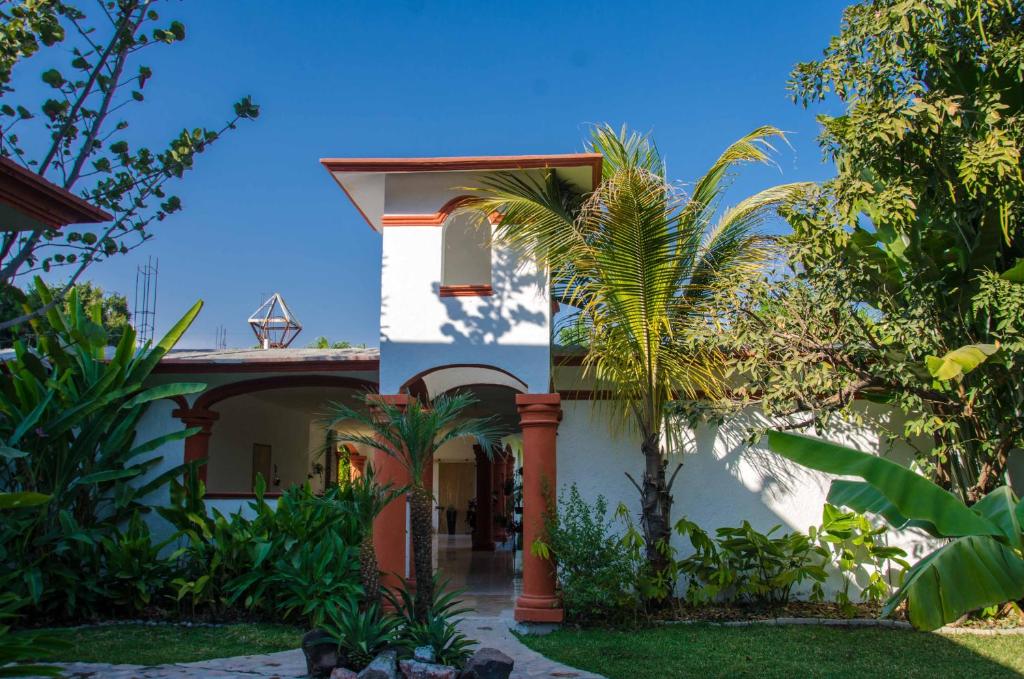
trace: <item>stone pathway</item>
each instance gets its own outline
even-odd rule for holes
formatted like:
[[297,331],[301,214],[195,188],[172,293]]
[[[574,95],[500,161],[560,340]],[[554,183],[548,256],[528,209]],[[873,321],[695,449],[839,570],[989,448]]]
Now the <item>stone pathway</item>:
[[513,622],[510,610],[506,615],[467,617],[459,625],[460,629],[471,638],[478,640],[481,646],[497,648],[514,659],[514,668],[510,679],[537,679],[560,678],[585,679],[605,679],[604,677],[558,663],[528,648],[512,633],[510,626]]
[[59,664],[69,679],[189,679],[216,678],[287,679],[306,676],[305,659],[300,649],[270,654],[216,659],[195,662],[154,666],[97,664],[89,663],[69,663]]
[[[271,654],[233,657],[195,662],[154,666],[77,663],[60,664],[69,679],[201,679],[210,678],[293,679],[306,676],[304,656],[299,649]],[[559,664],[527,648],[511,632],[509,626],[512,622],[509,610],[496,615],[480,615],[464,619],[460,625],[461,630],[484,646],[497,648],[514,659],[515,663],[511,679],[605,679],[600,676]]]

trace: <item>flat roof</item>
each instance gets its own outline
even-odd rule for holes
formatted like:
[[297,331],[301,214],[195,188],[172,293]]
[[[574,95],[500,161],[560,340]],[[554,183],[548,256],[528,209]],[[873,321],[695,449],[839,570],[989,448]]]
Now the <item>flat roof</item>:
[[566,154],[487,156],[373,158],[321,158],[320,162],[329,173],[373,230],[380,231],[384,205],[384,176],[390,174],[411,173],[464,172],[504,170],[557,169],[572,170],[572,181],[590,190],[601,182],[603,156],[599,153],[574,153]]
[[379,348],[318,349],[312,348],[289,348],[275,349],[242,348],[215,350],[183,349],[169,352],[156,367],[154,373],[239,372],[343,371],[375,371],[379,369]]
[[7,231],[33,230],[43,228],[59,228],[68,224],[83,223],[99,223],[113,220],[113,216],[78,196],[5,157],[0,157],[0,205],[5,208],[0,216],[4,220],[0,230]]

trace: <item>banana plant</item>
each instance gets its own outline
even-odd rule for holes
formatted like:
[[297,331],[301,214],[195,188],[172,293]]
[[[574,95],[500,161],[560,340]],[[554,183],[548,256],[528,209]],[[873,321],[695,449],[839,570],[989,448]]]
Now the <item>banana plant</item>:
[[902,586],[889,598],[882,611],[883,616],[890,615],[906,600],[910,622],[918,629],[934,630],[975,610],[1024,598],[1024,505],[1007,486],[1001,486],[971,506],[917,473],[892,461],[805,435],[770,430],[767,436],[770,448],[781,456],[815,470],[835,475],[859,477],[862,481],[834,480],[827,501],[861,512],[878,514],[896,529],[916,527],[945,542],[906,571]]
[[[100,577],[83,586],[80,548],[95,547],[134,513],[149,511],[141,500],[183,472],[180,466],[155,475],[160,458],[151,454],[160,447],[198,432],[197,428],[181,429],[147,440],[138,440],[137,427],[151,402],[203,391],[204,383],[171,383],[147,387],[145,382],[161,358],[178,342],[200,311],[202,303],[198,301],[157,344],[137,348],[134,331],[126,328],[116,348],[107,347],[108,334],[102,325],[99,306],[85,310],[75,290],[70,291],[68,311],[55,304],[42,319],[32,320],[36,346],[15,341],[13,358],[3,363],[0,384],[0,491],[14,492],[22,506],[42,493],[51,499],[37,512],[13,511],[0,528],[0,567],[19,576],[18,592],[26,594],[37,608],[58,613],[73,611],[91,591],[98,602],[105,584]],[[42,303],[52,302],[51,291],[37,278],[36,287]]]

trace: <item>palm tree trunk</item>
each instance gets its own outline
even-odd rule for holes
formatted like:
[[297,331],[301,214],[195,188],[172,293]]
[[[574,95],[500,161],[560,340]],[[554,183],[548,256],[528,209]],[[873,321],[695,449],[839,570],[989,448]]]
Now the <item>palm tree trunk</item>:
[[416,580],[415,605],[415,613],[417,620],[426,622],[433,600],[432,533],[432,513],[433,497],[431,491],[420,486],[412,489],[410,499],[410,516],[412,532],[414,571]]
[[642,450],[645,460],[645,471],[641,491],[642,525],[644,533],[647,561],[653,575],[666,573],[670,565],[670,557],[666,550],[658,547],[668,543],[671,536],[671,508],[673,500],[666,478],[667,461],[661,453],[658,434],[653,434],[642,443]]
[[380,573],[373,541],[372,529],[363,539],[360,544],[359,557],[361,579],[365,594],[364,606],[367,608],[380,602]]

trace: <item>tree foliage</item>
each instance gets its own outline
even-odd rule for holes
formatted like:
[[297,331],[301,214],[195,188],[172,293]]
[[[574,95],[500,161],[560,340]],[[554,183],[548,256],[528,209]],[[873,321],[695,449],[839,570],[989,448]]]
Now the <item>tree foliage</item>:
[[[0,283],[10,283],[17,276],[36,271],[66,270],[68,284],[74,283],[89,265],[139,246],[152,236],[149,227],[182,209],[181,199],[167,191],[193,167],[198,156],[241,120],[257,118],[260,109],[247,96],[236,102],[226,122],[218,128],[183,129],[163,146],[152,148],[129,141],[129,112],[143,100],[154,70],[140,60],[155,47],[173,45],[186,39],[182,22],[162,20],[153,0],[95,0],[86,12],[79,3],[56,0],[25,0],[0,11],[4,24],[0,32],[0,153],[111,213],[114,221],[91,228],[68,228],[4,233],[0,242]],[[32,87],[18,88],[27,60],[49,47],[67,54],[68,65],[43,69],[38,76],[49,91],[42,101],[34,100]],[[16,324],[17,320],[0,321],[0,329]]]
[[737,354],[734,367],[752,377],[743,398],[762,401],[775,414],[804,411],[813,415],[801,423],[820,423],[836,412],[849,416],[855,395],[899,406],[910,418],[904,428],[891,433],[919,447],[921,464],[942,484],[974,502],[1000,482],[1009,450],[1024,443],[1020,414],[1024,391],[1016,376],[1022,357],[1021,325],[1024,296],[1019,261],[1024,256],[1021,151],[1024,146],[1024,4],[1018,0],[871,0],[850,6],[821,59],[796,66],[790,85],[794,98],[806,106],[836,98],[844,105],[841,115],[820,115],[822,150],[835,163],[836,175],[784,208],[793,231],[779,270],[755,283],[734,303],[735,319],[730,341]]
[[[107,333],[109,346],[117,346],[126,329],[130,327],[130,313],[127,297],[116,292],[106,292],[98,285],[87,281],[74,284],[79,302],[84,309],[91,309],[98,305],[101,311],[101,325]],[[44,306],[35,286],[26,291],[10,286],[3,286],[0,290],[0,322],[27,314]],[[10,347],[16,339],[20,339],[28,343],[34,343],[34,332],[29,321],[17,326],[0,331],[0,347]],[[65,296],[61,306],[65,314],[70,314],[72,305],[71,299]],[[56,286],[46,286],[50,296],[58,296],[62,290]]]

